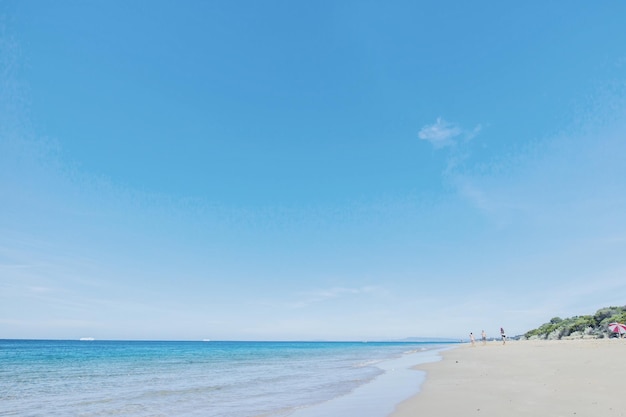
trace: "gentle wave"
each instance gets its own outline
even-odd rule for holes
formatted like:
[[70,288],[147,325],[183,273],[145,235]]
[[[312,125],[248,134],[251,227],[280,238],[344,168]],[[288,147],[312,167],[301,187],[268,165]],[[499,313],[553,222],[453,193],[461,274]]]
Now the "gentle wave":
[[77,341],[0,341],[0,416],[76,416],[87,417],[124,415],[128,417],[167,416],[239,417],[244,416],[280,417],[349,393],[375,379],[385,372],[380,366],[385,361],[432,346],[419,343],[257,342],[122,342],[92,341],[88,343]]

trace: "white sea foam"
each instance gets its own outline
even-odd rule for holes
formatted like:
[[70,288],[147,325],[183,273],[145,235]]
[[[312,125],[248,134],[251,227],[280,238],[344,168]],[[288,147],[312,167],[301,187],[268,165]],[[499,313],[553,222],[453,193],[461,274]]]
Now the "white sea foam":
[[423,350],[419,349],[404,355],[402,357],[378,362],[376,366],[384,372],[368,383],[359,386],[346,395],[339,396],[314,406],[299,409],[293,412],[289,417],[341,417],[355,415],[362,417],[383,417],[392,413],[396,405],[415,394],[425,377],[425,372],[410,369],[421,363],[433,362],[439,360],[438,350]]

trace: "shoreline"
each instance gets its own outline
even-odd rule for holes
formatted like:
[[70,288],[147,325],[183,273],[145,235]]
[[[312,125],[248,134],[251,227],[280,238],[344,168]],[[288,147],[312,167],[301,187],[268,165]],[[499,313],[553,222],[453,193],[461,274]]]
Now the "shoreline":
[[428,374],[417,394],[398,405],[389,417],[430,416],[451,416],[465,414],[485,416],[594,416],[626,416],[626,404],[622,403],[626,373],[626,340],[614,339],[594,339],[588,340],[538,341],[507,341],[506,346],[500,341],[489,342],[484,346],[479,342],[473,347],[468,344],[439,352],[443,360],[419,365],[414,368]]
[[450,349],[447,345],[435,345],[430,348],[423,348],[393,359],[384,360],[375,365],[383,371],[383,373],[345,395],[338,396],[326,401],[294,410],[288,413],[288,417],[317,417],[321,416],[334,417],[356,415],[363,417],[381,417],[388,416],[399,403],[414,395],[422,385],[426,376],[425,372],[415,370],[422,365],[441,360],[440,352]]

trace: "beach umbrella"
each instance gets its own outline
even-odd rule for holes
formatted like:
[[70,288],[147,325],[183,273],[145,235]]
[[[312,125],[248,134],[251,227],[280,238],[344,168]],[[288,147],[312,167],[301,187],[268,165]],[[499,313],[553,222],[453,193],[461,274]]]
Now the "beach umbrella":
[[608,326],[610,331],[616,333],[622,334],[626,334],[626,325],[621,323],[613,322],[615,323],[610,323]]

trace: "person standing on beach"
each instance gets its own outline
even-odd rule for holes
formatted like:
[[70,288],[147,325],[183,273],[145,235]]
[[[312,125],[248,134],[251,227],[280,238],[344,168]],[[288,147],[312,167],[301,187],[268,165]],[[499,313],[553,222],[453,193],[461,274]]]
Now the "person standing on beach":
[[504,329],[501,327],[500,331],[502,340],[503,341],[503,345],[506,344],[506,335]]
[[474,332],[470,332],[470,341],[473,348],[475,345],[475,339],[473,333]]
[[484,330],[482,330],[481,335],[481,337],[483,345],[486,345],[487,338],[486,333]]

